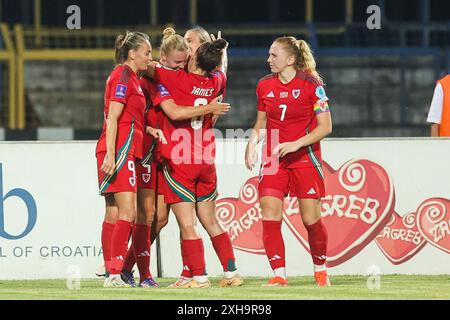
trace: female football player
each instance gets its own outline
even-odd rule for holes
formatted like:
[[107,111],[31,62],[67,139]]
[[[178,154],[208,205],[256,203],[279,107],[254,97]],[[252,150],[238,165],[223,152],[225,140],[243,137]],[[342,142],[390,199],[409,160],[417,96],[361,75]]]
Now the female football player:
[[[132,270],[133,265],[137,261],[140,277],[139,287],[153,287],[158,285],[153,279],[149,270],[150,262],[150,245],[156,237],[162,227],[167,223],[168,207],[164,202],[163,190],[165,183],[162,177],[162,172],[160,150],[161,142],[165,143],[164,135],[160,129],[154,129],[162,127],[164,119],[164,112],[171,120],[182,120],[204,115],[210,113],[216,115],[224,114],[231,108],[228,104],[220,103],[215,99],[204,107],[186,107],[176,105],[168,90],[164,89],[159,91],[154,81],[144,76],[139,82],[146,98],[147,104],[145,115],[148,135],[144,136],[144,158],[137,164],[138,194],[137,218],[133,230],[133,241],[124,264],[122,272],[123,276],[130,285],[135,286]],[[164,40],[160,49],[161,55],[161,63],[166,67],[175,70],[184,68],[187,57],[187,47],[184,41],[170,36],[176,32],[169,28],[164,31]],[[156,194],[158,194],[158,201],[156,207],[156,230],[151,231],[151,226],[154,219]]]
[[132,223],[136,217],[136,194],[137,190],[136,177],[136,160],[142,158],[142,141],[144,129],[144,120],[145,98],[140,88],[138,73],[146,70],[151,60],[151,54],[152,48],[147,35],[139,32],[128,32],[124,35],[119,35],[116,41],[115,50],[115,56],[117,65],[111,73],[106,83],[103,130],[97,143],[96,152],[100,194],[105,197],[106,212],[102,230],[102,243],[106,274],[109,274],[104,283],[105,287],[119,287],[128,286],[120,277]]
[[316,63],[308,44],[302,40],[298,40],[293,37],[279,37],[270,46],[268,62],[272,73],[260,80],[257,86],[257,120],[246,149],[245,159],[247,168],[251,170],[257,162],[255,147],[262,137],[262,129],[266,129],[267,156],[263,158],[258,189],[263,219],[263,241],[267,256],[274,275],[265,286],[284,286],[288,285],[285,268],[285,250],[281,230],[284,197],[289,194],[297,198],[303,222],[308,232],[308,239],[314,267],[315,280],[319,286],[329,286],[330,282],[325,266],[327,250],[327,231],[321,219],[320,200],[324,195],[324,179],[321,161],[320,141],[332,132],[332,121],[323,82],[316,70]]
[[[179,224],[182,238],[181,245],[182,255],[185,266],[192,274],[192,278],[188,279],[183,283],[174,287],[210,287],[205,273],[204,252],[202,241],[196,227],[196,212],[208,212],[209,221],[205,221],[204,225],[210,235],[226,275],[220,285],[225,286],[239,285],[243,283],[236,271],[231,243],[228,233],[221,228],[216,219],[214,202],[217,196],[216,186],[217,182],[214,161],[214,136],[212,130],[211,114],[202,117],[194,118],[189,121],[166,121],[163,130],[165,135],[170,137],[167,146],[163,146],[162,154],[165,160],[164,173],[168,185],[165,195],[165,202],[170,203]],[[150,74],[172,94],[177,104],[185,104],[204,105],[214,98],[220,96],[224,89],[226,80],[225,74],[217,69],[225,61],[224,57],[227,44],[222,38],[211,43],[206,43],[197,50],[196,57],[196,65],[189,73],[184,70],[169,70],[159,65],[149,69]],[[217,231],[205,225],[217,227]]]

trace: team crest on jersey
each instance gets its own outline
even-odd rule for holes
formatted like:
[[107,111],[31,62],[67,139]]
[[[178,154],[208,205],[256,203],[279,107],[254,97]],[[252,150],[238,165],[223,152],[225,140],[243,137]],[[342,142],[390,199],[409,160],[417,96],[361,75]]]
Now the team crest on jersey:
[[126,85],[118,84],[116,88],[115,97],[118,98],[125,98],[126,94],[127,87]]
[[295,99],[297,99],[300,95],[300,89],[294,89],[293,91],[292,89],[292,94]]
[[280,94],[280,98],[288,98],[288,92],[281,92]]
[[134,177],[130,177],[129,180],[130,185],[133,187],[136,185],[136,178]]
[[147,173],[143,173],[145,174],[142,174],[142,180],[146,183],[148,183],[150,180],[151,175]]

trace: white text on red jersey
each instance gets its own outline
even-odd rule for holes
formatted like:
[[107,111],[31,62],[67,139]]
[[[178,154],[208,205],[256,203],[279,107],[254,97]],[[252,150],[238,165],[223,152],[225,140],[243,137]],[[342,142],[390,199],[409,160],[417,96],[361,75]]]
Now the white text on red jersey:
[[198,88],[194,86],[191,92],[191,94],[201,96],[203,96],[208,97],[213,95],[214,89],[212,88],[207,89],[199,88]]

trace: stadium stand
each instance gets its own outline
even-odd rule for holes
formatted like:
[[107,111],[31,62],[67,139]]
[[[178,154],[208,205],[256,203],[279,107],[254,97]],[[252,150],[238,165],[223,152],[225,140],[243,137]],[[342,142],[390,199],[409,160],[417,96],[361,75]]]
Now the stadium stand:
[[[219,5],[217,0],[208,5],[201,1],[191,1],[190,15],[184,19],[159,15],[159,20],[149,13],[150,24],[130,27],[94,27],[94,22],[79,30],[70,31],[54,22],[47,21],[50,26],[44,26],[35,18],[40,16],[39,7],[30,6],[34,11],[35,22],[12,25],[2,24],[0,43],[0,126],[7,130],[44,127],[65,128],[77,133],[64,136],[96,139],[102,123],[102,105],[104,81],[113,65],[113,45],[116,34],[126,29],[142,30],[150,35],[154,45],[160,42],[163,23],[178,21],[175,27],[182,34],[193,22],[200,23],[211,33],[220,29],[230,43],[229,77],[227,99],[234,106],[229,115],[218,122],[219,129],[234,128],[249,128],[254,122],[255,95],[254,91],[259,78],[269,72],[266,63],[268,45],[278,36],[288,34],[303,38],[310,42],[318,59],[318,68],[326,81],[333,111],[334,128],[333,137],[362,136],[427,136],[428,127],[425,121],[435,81],[450,70],[450,17],[439,15],[434,1],[424,0],[410,1],[411,13],[403,21],[399,21],[392,7],[402,9],[406,2],[376,1],[382,8],[382,30],[368,30],[364,19],[368,16],[364,10],[370,3],[364,0],[337,1],[333,6],[337,17],[314,10],[320,1],[305,0],[296,2],[281,1],[278,5],[273,1],[264,2],[263,9],[269,11],[261,21],[250,15],[244,24],[230,12],[227,5],[221,4],[224,13],[201,18],[211,5]],[[156,1],[146,1],[149,11],[155,2],[162,8],[169,5]],[[16,137],[16,134],[3,133],[0,138]],[[291,11],[283,11],[285,3],[291,3]],[[296,12],[299,22],[295,23]]]

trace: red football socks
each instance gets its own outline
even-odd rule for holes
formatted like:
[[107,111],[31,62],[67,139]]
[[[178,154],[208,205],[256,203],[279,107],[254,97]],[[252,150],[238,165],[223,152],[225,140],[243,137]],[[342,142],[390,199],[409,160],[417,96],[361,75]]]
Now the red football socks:
[[221,234],[211,238],[212,244],[217,255],[222,265],[225,272],[232,271],[236,270],[234,254],[231,241],[229,234],[226,231]]
[[181,275],[182,277],[189,278],[193,278],[192,273],[190,269],[190,265],[188,260],[188,256],[186,250],[183,250],[183,241],[181,240],[180,242],[182,259],[183,269]]
[[122,220],[118,220],[115,225],[114,230],[112,235],[111,256],[110,274],[120,274],[122,270],[125,254],[126,256],[128,245],[128,240],[132,224],[131,222],[126,221]]
[[272,269],[274,270],[285,266],[285,248],[281,230],[282,221],[273,221],[263,220],[263,241],[267,256]]
[[193,276],[201,276],[206,274],[205,266],[204,249],[203,243],[202,239],[197,239],[193,240],[182,240],[181,247],[182,255],[184,255],[187,261],[190,270]]
[[111,224],[105,221],[104,220],[102,227],[101,239],[103,256],[105,268],[105,272],[108,273],[110,272],[111,256],[111,248],[112,236],[114,229],[115,224]]
[[[129,249],[128,249],[125,261],[123,267],[122,271],[132,272],[133,268],[133,267],[136,262],[134,254],[134,250],[132,245],[130,245]],[[131,233],[130,238],[134,231],[135,227],[134,223],[131,229]]]
[[151,277],[150,270],[150,232],[151,226],[135,224],[132,239],[132,246],[134,250],[134,254],[140,276],[140,280],[141,282],[147,278]]
[[308,233],[308,239],[310,247],[311,254],[313,261],[314,265],[324,265],[326,261],[327,250],[328,234],[325,226],[321,219],[315,223],[311,225],[304,225]]

